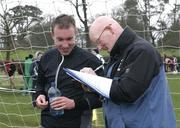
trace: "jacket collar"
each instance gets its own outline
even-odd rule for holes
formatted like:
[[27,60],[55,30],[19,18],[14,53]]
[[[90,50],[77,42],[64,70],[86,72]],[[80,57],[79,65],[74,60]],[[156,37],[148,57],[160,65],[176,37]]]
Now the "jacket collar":
[[128,46],[133,42],[136,36],[136,33],[134,32],[133,31],[130,27],[127,26],[127,28],[126,26],[123,32],[119,37],[115,44],[110,53],[110,56],[116,56],[118,53],[118,55],[122,55],[122,54],[127,47]]

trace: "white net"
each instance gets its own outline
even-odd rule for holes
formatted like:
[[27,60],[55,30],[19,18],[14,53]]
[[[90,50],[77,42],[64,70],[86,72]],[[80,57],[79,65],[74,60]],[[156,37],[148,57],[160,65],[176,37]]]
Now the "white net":
[[[34,128],[40,126],[40,111],[32,106],[31,94],[33,93],[31,85],[31,75],[24,73],[24,68],[25,60],[30,54],[34,55],[38,51],[45,51],[52,47],[53,43],[50,33],[50,26],[53,18],[63,13],[74,15],[78,28],[77,44],[81,47],[86,48],[86,40],[85,36],[87,33],[84,25],[78,16],[75,7],[78,7],[79,14],[84,22],[85,20],[86,22],[83,10],[83,4],[86,8],[88,25],[92,22],[95,17],[99,15],[110,15],[119,21],[123,27],[128,25],[136,31],[139,35],[148,40],[157,48],[163,57],[172,96],[173,97],[174,109],[176,113],[177,124],[180,128],[180,104],[178,100],[180,96],[180,88],[178,84],[180,81],[180,27],[180,2],[177,0],[170,0],[168,4],[162,1],[144,0],[47,0],[49,1],[41,0],[0,0],[0,75],[0,128],[10,128],[8,127],[16,128],[25,127]],[[94,127],[104,127],[103,115],[101,109],[99,109],[94,113],[93,124]],[[16,68],[15,74],[13,75],[7,73],[11,63],[15,64]],[[76,4],[78,1],[78,6]]]

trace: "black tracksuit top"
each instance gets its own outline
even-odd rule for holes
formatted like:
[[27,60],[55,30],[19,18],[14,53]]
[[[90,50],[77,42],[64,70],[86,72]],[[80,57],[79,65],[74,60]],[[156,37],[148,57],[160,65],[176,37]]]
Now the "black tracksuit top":
[[[62,95],[71,99],[74,99],[75,103],[75,108],[71,110],[65,110],[64,115],[61,117],[54,117],[49,114],[49,107],[42,111],[41,116],[41,124],[46,128],[77,128],[80,126],[81,114],[83,110],[101,107],[101,100],[100,102],[99,97],[96,93],[92,92],[87,92],[85,93],[81,86],[81,84],[77,82],[67,75],[63,69],[64,68],[69,68],[78,71],[84,67],[90,67],[94,69],[100,65],[101,65],[101,61],[95,56],[88,52],[76,46],[75,46],[71,53],[69,55],[65,56],[64,57],[64,61],[61,66],[58,77],[58,87],[59,89],[62,93]],[[45,53],[41,58],[38,73],[39,74],[37,82],[37,91],[38,95],[43,94],[47,96],[47,92],[50,86],[50,82],[55,81],[55,77],[57,69],[58,66],[62,59],[60,53],[57,48],[53,48]],[[103,70],[99,70],[98,75],[103,75]]]

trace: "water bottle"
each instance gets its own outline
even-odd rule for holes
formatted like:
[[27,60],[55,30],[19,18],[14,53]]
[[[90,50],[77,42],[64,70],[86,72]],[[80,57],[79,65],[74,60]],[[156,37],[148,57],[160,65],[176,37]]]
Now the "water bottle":
[[[51,86],[48,91],[49,102],[51,103],[52,101],[56,99],[56,98],[61,96],[61,94],[60,90],[56,87],[55,88],[55,83],[53,82],[51,82]],[[50,111],[51,115],[56,116],[60,116],[64,114],[64,110],[63,109],[57,110],[56,110],[50,106]]]

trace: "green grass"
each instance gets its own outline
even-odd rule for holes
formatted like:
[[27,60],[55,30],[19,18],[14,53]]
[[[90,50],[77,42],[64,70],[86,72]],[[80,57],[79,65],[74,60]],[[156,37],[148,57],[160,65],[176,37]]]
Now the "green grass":
[[177,49],[169,48],[159,48],[158,50],[161,54],[161,56],[165,56],[163,55],[165,54],[170,57],[173,56],[180,57],[180,51],[177,47]]
[[[180,108],[180,101],[179,103],[180,95],[180,83],[179,85],[180,81],[180,74],[176,75],[178,74],[170,74],[172,75],[167,75],[168,81],[170,88],[171,93],[172,91],[171,95],[172,93],[173,105],[174,103],[174,108]],[[180,109],[175,109],[177,124],[177,128],[180,128]]]
[[[15,60],[24,60],[26,56],[28,56],[30,54],[34,55],[36,51],[46,51],[47,49],[48,48],[34,49],[36,48],[30,49],[32,48],[27,48],[26,50],[22,49],[23,50],[19,49],[14,50],[16,51],[11,51],[10,54],[10,58],[14,59]],[[158,48],[157,50],[161,53],[162,57],[165,53],[167,56],[178,56],[176,57],[180,56],[180,51],[179,49],[165,48]],[[109,53],[107,51],[103,50],[101,50],[100,53],[102,56],[107,57],[109,56]],[[1,52],[0,58],[2,59],[0,60],[5,60],[6,56],[6,52]]]
[[[1,102],[0,108],[2,115],[1,113],[0,120],[0,128],[5,128],[8,126],[5,125],[11,126],[17,126],[22,127],[29,126],[33,127],[34,126],[38,126],[39,124],[39,110],[33,108],[30,101],[31,101],[30,97],[29,95],[25,96],[24,96],[21,94],[13,93],[1,92],[0,96]],[[3,121],[4,124],[2,124]]]
[[[30,54],[34,55],[37,51],[45,51],[46,49],[41,48],[43,49],[36,49],[32,48],[34,49],[29,48],[25,50],[24,49],[22,50],[18,50],[20,49],[13,51],[11,51],[10,54],[10,58],[16,60],[25,60],[25,56],[26,57]],[[1,60],[7,60],[5,59],[6,57],[6,52],[1,52],[0,56]]]
[[[163,55],[165,54],[170,57],[173,56],[180,57],[180,50],[179,49],[165,48],[160,48],[158,49],[157,49],[161,55],[161,56],[165,56]],[[109,56],[109,53],[106,51],[102,50],[101,49],[100,54],[105,57]]]
[[[0,95],[0,128],[8,128],[13,126],[22,127],[37,127],[39,126],[40,118],[40,110],[33,108],[31,104],[31,97],[28,93],[28,95],[25,95],[21,93],[3,92],[1,90]],[[179,103],[180,95],[178,94],[173,94],[176,93],[180,93],[180,84],[179,86],[180,80],[180,74],[169,74],[171,75],[167,75],[170,89],[173,93],[172,95],[174,107],[175,108],[180,108],[180,101]],[[103,118],[102,109],[100,108],[101,109],[97,109],[97,120],[93,122],[94,128],[104,128],[104,122]],[[18,88],[22,88],[24,85],[22,77],[18,77],[20,76],[16,77],[16,87]],[[0,87],[6,87],[7,89],[8,81],[4,78],[0,78]],[[177,120],[180,120],[180,110],[176,109],[175,109],[176,117]],[[179,127],[180,128],[180,121],[178,121],[177,124],[177,128]]]
[[[27,127],[27,126],[31,127],[35,127],[39,126],[40,118],[40,110],[37,109],[32,107],[31,100],[31,95],[29,94],[26,95],[22,93],[4,92],[1,91],[0,94],[0,128],[8,128],[12,126],[23,127]],[[24,87],[24,84],[22,76],[19,76],[16,74],[17,77],[15,78],[16,84],[16,88],[19,89]],[[10,88],[9,87],[9,82],[7,78],[0,78],[0,87]]]

